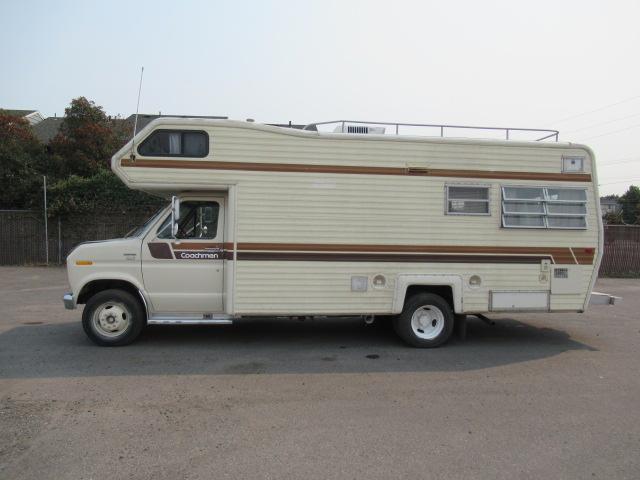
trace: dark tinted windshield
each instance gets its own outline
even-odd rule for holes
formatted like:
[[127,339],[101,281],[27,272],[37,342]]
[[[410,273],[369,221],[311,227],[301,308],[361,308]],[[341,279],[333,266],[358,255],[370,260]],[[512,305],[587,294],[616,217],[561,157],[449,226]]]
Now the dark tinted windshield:
[[162,207],[140,226],[136,227],[130,231],[125,235],[125,238],[129,238],[138,237],[142,235],[146,230],[160,215],[167,207]]

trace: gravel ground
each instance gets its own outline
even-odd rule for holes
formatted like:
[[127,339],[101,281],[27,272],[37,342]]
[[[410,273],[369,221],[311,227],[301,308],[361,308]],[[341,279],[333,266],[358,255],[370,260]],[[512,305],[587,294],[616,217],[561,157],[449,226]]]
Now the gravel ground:
[[475,478],[508,479],[640,478],[640,280],[600,280],[596,289],[625,297],[622,305],[594,307],[586,314],[500,316],[494,326],[471,320],[466,341],[455,340],[439,350],[416,350],[405,347],[385,325],[367,326],[352,320],[311,321],[247,320],[228,327],[150,327],[136,344],[122,348],[95,348],[82,333],[79,311],[64,311],[60,298],[66,287],[65,271],[57,268],[2,268],[0,275],[0,479],[178,479],[216,479]]

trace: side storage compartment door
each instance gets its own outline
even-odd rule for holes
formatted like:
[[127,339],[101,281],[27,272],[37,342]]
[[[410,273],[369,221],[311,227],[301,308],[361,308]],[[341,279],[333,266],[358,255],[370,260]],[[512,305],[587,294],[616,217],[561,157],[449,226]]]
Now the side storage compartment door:
[[176,238],[171,238],[170,225],[170,213],[157,229],[150,231],[145,238],[142,247],[142,270],[145,289],[150,299],[155,314],[176,313],[188,313],[203,314],[223,312],[224,282],[224,237],[225,199],[220,197],[206,197],[188,198],[181,200],[179,228]]

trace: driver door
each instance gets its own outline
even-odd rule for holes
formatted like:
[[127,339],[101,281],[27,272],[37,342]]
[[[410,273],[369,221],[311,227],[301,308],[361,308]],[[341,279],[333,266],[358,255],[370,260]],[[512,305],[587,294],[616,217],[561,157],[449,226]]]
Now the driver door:
[[170,212],[160,225],[148,233],[142,246],[142,270],[145,289],[152,304],[155,314],[178,313],[203,315],[223,312],[223,304],[224,254],[223,247],[225,200],[219,197],[195,198],[186,198],[181,201],[179,227],[175,238],[171,237]]

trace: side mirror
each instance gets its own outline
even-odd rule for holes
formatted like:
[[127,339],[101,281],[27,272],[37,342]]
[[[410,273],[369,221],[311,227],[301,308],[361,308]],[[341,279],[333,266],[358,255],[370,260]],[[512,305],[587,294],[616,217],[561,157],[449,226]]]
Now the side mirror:
[[180,215],[180,199],[176,196],[172,196],[171,205],[171,235],[175,238],[178,232]]

